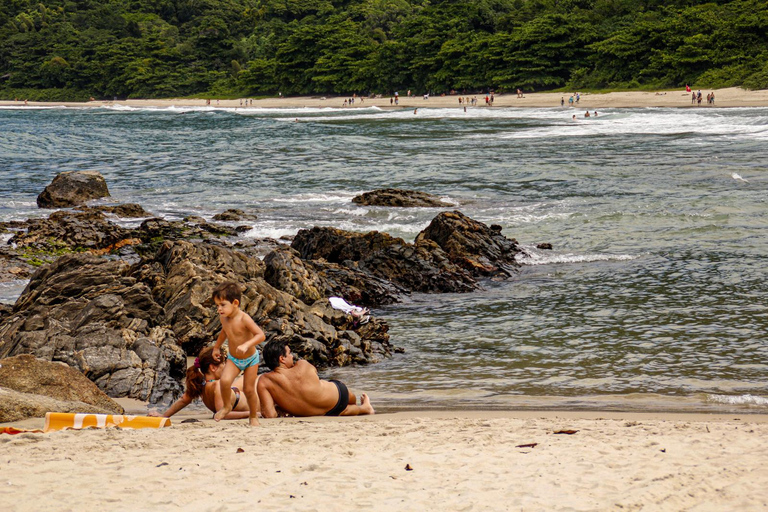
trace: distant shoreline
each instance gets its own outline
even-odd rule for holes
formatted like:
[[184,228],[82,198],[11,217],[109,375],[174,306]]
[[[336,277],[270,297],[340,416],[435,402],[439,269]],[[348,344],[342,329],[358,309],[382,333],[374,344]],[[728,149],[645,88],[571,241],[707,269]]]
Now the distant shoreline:
[[[661,107],[697,108],[740,107],[768,107],[768,90],[749,91],[735,87],[702,91],[703,98],[701,105],[691,103],[691,94],[679,89],[648,92],[642,91],[599,93],[581,93],[579,102],[570,107],[568,101],[571,94],[550,92],[525,94],[521,99],[515,93],[495,95],[493,107],[539,108],[560,107],[561,97],[566,105],[562,108],[575,111],[614,108],[638,108]],[[492,108],[485,105],[485,95],[479,94],[432,96],[425,100],[421,95],[406,97],[404,90],[399,96],[399,105],[390,102],[390,95],[377,98],[358,98],[350,108],[376,107],[381,108],[464,108],[465,104],[458,102],[459,97],[471,99],[477,97],[477,106],[468,108]],[[141,108],[146,107],[166,108],[173,107],[206,107],[206,99],[129,99],[131,100],[78,102],[28,102],[27,107],[97,107],[119,105]],[[254,99],[248,102],[247,108],[343,108],[345,100],[353,96],[312,96]],[[211,97],[211,108],[246,108],[239,99],[218,100]],[[24,107],[24,101],[0,101],[0,107]],[[706,104],[706,95],[715,92],[715,106]]]

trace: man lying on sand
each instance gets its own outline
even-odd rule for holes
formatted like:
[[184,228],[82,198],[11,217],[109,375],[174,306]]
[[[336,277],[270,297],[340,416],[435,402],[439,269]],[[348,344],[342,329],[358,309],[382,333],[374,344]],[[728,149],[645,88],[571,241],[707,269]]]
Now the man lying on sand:
[[366,393],[361,395],[361,405],[356,405],[356,398],[343,383],[334,380],[328,381],[320,380],[315,367],[307,361],[301,360],[295,362],[289,346],[284,342],[274,340],[265,345],[263,352],[264,361],[272,371],[260,376],[257,387],[263,417],[273,418],[278,416],[276,406],[292,416],[349,416],[371,414],[375,412]]

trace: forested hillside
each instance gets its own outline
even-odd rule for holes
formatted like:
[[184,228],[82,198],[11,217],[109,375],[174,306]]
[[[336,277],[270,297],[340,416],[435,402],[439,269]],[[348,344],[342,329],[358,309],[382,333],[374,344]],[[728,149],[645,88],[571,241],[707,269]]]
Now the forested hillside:
[[235,96],[271,94],[378,93],[410,89],[418,93],[457,90],[544,90],[564,87],[597,89],[678,87],[688,83],[700,87],[742,86],[754,89],[768,87],[768,1],[745,0],[704,2],[693,0],[106,0],[0,0],[0,97],[56,100],[118,97]]

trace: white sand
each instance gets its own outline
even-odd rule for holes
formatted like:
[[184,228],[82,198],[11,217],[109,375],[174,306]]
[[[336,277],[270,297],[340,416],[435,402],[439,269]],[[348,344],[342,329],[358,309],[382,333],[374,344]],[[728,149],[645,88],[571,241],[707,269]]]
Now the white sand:
[[[691,95],[682,89],[653,92],[623,92],[582,94],[579,104],[571,108],[576,113],[597,109],[627,107],[674,107],[697,108],[742,107],[768,106],[768,90],[749,91],[734,87],[714,90],[716,99],[715,106],[708,106],[705,98],[700,106],[691,104]],[[261,108],[342,107],[343,101],[350,96],[324,96],[254,99],[251,108]],[[495,95],[494,107],[560,107],[560,98],[564,98],[567,109],[569,93],[530,93],[519,99],[516,94]],[[153,100],[127,100],[115,102],[96,101],[85,103],[43,103],[29,102],[28,106],[51,106],[56,105],[75,106],[99,106],[115,104],[137,107],[205,106],[206,102],[202,99],[155,99]],[[458,103],[458,95],[448,96],[433,96],[426,100],[420,95],[408,98],[404,97],[405,91],[400,91],[400,105],[396,108],[425,108],[464,107]],[[375,106],[383,108],[395,108],[390,103],[390,96],[380,98],[359,100],[355,103],[354,108]],[[211,107],[241,108],[240,100],[219,100],[211,97]],[[477,96],[479,108],[485,108],[484,95],[476,94],[463,95],[470,98]],[[23,106],[23,101],[0,101],[1,106]],[[704,98],[711,90],[701,90]]]
[[[262,420],[262,427],[250,430],[243,421],[215,424],[206,413],[189,414],[201,422],[175,425],[167,429],[66,431],[47,434],[0,435],[0,511],[81,510],[127,507],[131,510],[394,510],[476,511],[499,510],[694,510],[698,511],[753,510],[768,508],[768,415],[671,415],[618,413],[422,412],[378,415],[367,417]],[[552,434],[559,429],[579,430],[574,435]],[[29,420],[24,425],[31,428],[43,420]],[[538,442],[532,449],[515,446]]]

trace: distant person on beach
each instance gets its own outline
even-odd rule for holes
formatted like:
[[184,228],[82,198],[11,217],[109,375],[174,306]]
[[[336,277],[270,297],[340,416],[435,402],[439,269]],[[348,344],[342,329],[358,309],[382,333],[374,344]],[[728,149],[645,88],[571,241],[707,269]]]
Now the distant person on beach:
[[262,415],[267,418],[278,417],[278,406],[281,411],[294,416],[350,416],[371,414],[375,412],[366,393],[361,395],[361,405],[356,405],[357,399],[342,382],[333,380],[327,381],[319,379],[316,368],[308,362],[303,360],[295,361],[290,348],[284,341],[272,340],[264,347],[264,360],[272,371],[261,376],[258,382],[258,393],[261,401]]
[[218,360],[221,356],[220,348],[227,339],[230,354],[221,377],[221,392],[223,404],[213,417],[217,421],[223,420],[232,409],[231,396],[231,385],[240,372],[244,372],[244,379],[243,390],[246,396],[250,412],[249,421],[250,426],[258,426],[259,399],[256,389],[256,382],[258,374],[259,356],[256,346],[265,340],[265,335],[261,329],[248,314],[240,310],[241,292],[238,284],[231,282],[225,282],[215,288],[212,293],[212,297],[217,307],[222,325],[222,329],[214,346],[213,353],[214,358]]
[[696,93],[694,92],[692,92],[691,99],[692,99],[692,103],[690,104],[695,104],[696,100]]
[[[214,359],[213,354],[213,347],[208,347],[201,350],[193,365],[188,368],[186,374],[186,383],[184,395],[174,403],[161,415],[153,411],[147,414],[155,416],[171,417],[189,405],[197,398],[201,398],[206,407],[214,413],[224,407],[220,389],[220,379],[225,367],[226,356],[222,359]],[[243,377],[239,377],[231,384],[232,410],[223,419],[231,420],[248,418],[250,414],[247,401],[241,398],[241,391],[243,387]]]
[[561,101],[560,102],[562,108],[564,105],[564,97],[561,97]]

